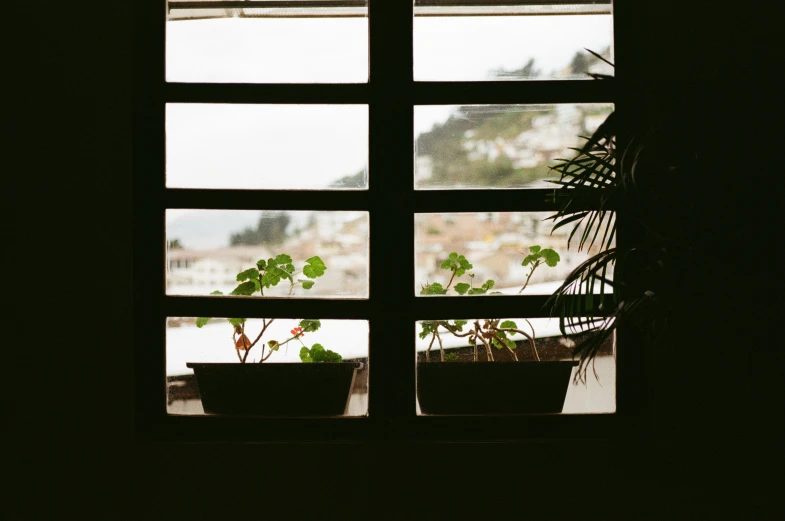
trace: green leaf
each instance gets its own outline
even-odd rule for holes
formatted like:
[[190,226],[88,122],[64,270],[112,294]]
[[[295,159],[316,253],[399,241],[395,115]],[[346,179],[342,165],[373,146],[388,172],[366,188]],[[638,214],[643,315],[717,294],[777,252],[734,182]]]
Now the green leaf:
[[531,253],[536,253],[540,251],[541,247],[542,246],[536,245],[532,246],[529,249]]
[[258,287],[258,283],[254,281],[247,281],[237,286],[230,294],[233,295],[243,295],[248,296],[252,295],[256,291]]
[[468,321],[466,320],[454,320],[454,325],[460,328],[468,323]]
[[275,257],[275,262],[279,265],[284,264],[288,264],[292,263],[292,259],[289,255],[285,254],[280,254]]
[[258,278],[259,270],[255,268],[251,268],[246,270],[239,273],[236,278],[237,281],[240,282],[251,279],[255,279]]
[[262,286],[269,288],[271,286],[275,286],[284,278],[291,280],[291,275],[282,269],[277,266],[273,265],[269,265],[263,276],[261,282]]
[[515,343],[506,336],[506,332],[499,331],[495,333],[498,338],[493,338],[492,341],[493,345],[498,349],[502,349],[506,347],[513,349],[517,347]]
[[423,321],[420,323],[422,330],[419,334],[420,339],[425,339],[429,335],[433,333],[438,327],[438,322],[434,321]]
[[314,265],[319,265],[325,267],[326,267],[322,259],[318,256],[314,256],[304,261],[307,263]]
[[462,255],[458,257],[458,262],[461,268],[465,270],[469,270],[473,268],[473,265]]
[[453,262],[449,259],[445,259],[440,265],[440,269],[449,269],[453,266]]
[[444,359],[453,361],[458,360],[458,358],[457,354],[453,353],[448,353],[444,355]]
[[209,294],[212,295],[223,295],[223,293],[221,291],[217,290],[214,291]]
[[293,281],[293,279],[291,273],[285,270],[284,268],[278,267],[279,268],[274,268],[278,270],[278,275],[282,278],[290,280],[288,281]]
[[445,291],[440,283],[436,282],[429,285],[427,291],[429,292],[426,294],[434,295],[443,294],[446,292]]
[[211,319],[211,317],[198,317],[196,321],[196,325],[199,329],[200,328],[207,324]]
[[464,295],[470,289],[470,285],[467,283],[459,283],[454,286],[455,291],[461,295]]
[[268,346],[269,346],[271,350],[276,351],[279,349],[280,345],[277,341],[273,340],[269,340],[271,341],[268,341]]
[[[518,329],[517,325],[514,321],[508,320],[504,320],[499,326],[499,327],[504,328],[509,328]],[[509,332],[509,334],[516,334],[513,332]]]
[[303,319],[299,322],[299,326],[303,328],[304,332],[314,332],[318,330],[321,326],[320,320]]
[[458,255],[457,252],[451,252],[448,257],[450,258],[448,259],[455,261],[458,259]]
[[229,318],[228,320],[232,326],[239,326],[245,323],[246,319],[244,318]]
[[302,287],[307,290],[312,288],[314,285],[314,281],[304,280],[300,280],[302,283]]
[[482,288],[473,288],[468,291],[469,296],[470,295],[484,294],[486,293],[486,289]]
[[485,284],[481,285],[484,289],[489,290],[493,288],[495,284],[495,281],[491,279],[488,279]]
[[526,266],[531,263],[537,260],[537,259],[541,256],[537,254],[533,254],[531,255],[527,255],[522,262],[521,266]]
[[262,271],[266,269],[266,261],[263,259],[259,259],[256,264],[258,268],[259,271]]
[[[333,351],[324,349],[324,347],[320,344],[314,344],[309,351],[306,347],[301,348],[300,355],[301,360],[311,362],[342,362],[342,356]],[[307,361],[304,356],[309,359]]]
[[325,272],[327,268],[319,256],[315,256],[306,260],[306,264],[303,269],[303,273],[310,278],[316,278],[322,276]]
[[548,248],[541,251],[542,256],[545,260],[546,264],[551,267],[555,267],[558,263],[560,261],[560,257],[558,253],[552,249]]

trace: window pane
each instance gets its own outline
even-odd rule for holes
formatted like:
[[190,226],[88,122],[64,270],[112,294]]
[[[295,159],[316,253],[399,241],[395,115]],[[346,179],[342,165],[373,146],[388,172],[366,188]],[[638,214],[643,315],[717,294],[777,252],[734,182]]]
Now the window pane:
[[[613,62],[612,17],[609,4],[593,5],[513,6],[491,8],[415,7],[414,29],[414,79],[421,81],[555,80],[574,79],[590,79],[587,73],[613,74],[613,69],[584,50],[590,49]],[[482,13],[486,16],[465,16]]]
[[232,104],[169,104],[166,108],[166,175],[168,188],[256,189],[367,189],[368,133],[368,107],[364,105],[254,105]]
[[569,159],[576,153],[568,148],[581,146],[586,141],[579,136],[589,136],[613,110],[613,104],[514,105],[416,106],[414,110],[415,140],[415,164],[414,189],[536,188],[554,188],[546,180],[560,177],[549,168],[558,164],[557,159]]
[[[611,413],[616,411],[616,374],[614,338],[609,338],[600,349],[592,365],[588,367],[584,378],[575,379],[580,368],[572,350],[583,335],[561,336],[556,318],[505,318],[489,323],[484,319],[459,321],[421,321],[417,323],[416,353],[417,361],[417,414],[472,414],[589,413]],[[491,336],[487,345],[479,337],[476,347],[470,343],[470,336],[462,336],[473,330]],[[521,332],[533,338],[531,343]]]
[[[553,213],[547,212],[485,212],[481,213],[436,213],[415,215],[415,294],[420,295],[425,291],[438,294],[437,287],[447,289],[447,295],[456,296],[463,290],[464,295],[502,293],[526,295],[551,294],[559,287],[571,271],[590,256],[599,252],[599,243],[589,250],[577,251],[577,238],[573,238],[568,250],[567,243],[572,227],[565,226],[551,233],[552,221],[545,219]],[[472,266],[451,280],[452,269],[441,267],[454,251]],[[529,277],[534,263],[522,264],[534,246],[541,246],[541,260]],[[559,256],[555,266],[548,266],[545,250],[551,250]],[[607,274],[607,279],[612,279],[612,267]],[[604,291],[610,293],[612,289],[606,286]]]
[[[206,413],[269,415],[339,415],[362,416],[367,414],[368,392],[368,322],[361,320],[322,320],[317,331],[294,330],[301,325],[301,319],[277,319],[270,321],[250,318],[242,325],[249,347],[244,365],[240,359],[246,355],[246,349],[237,349],[235,342],[242,344],[242,337],[234,332],[234,326],[225,318],[214,318],[199,328],[195,317],[168,317],[166,339],[167,410],[169,414],[202,414]],[[333,363],[314,362],[305,364],[302,356],[329,360]],[[267,327],[257,344],[252,345],[266,323]],[[269,341],[278,342],[277,351],[270,350]],[[224,371],[229,373],[229,383],[220,380]],[[313,350],[315,344],[321,345],[325,351]],[[186,364],[221,364],[190,367]],[[337,359],[331,352],[339,354],[341,364],[336,364]],[[245,381],[243,371],[250,374],[250,381]],[[227,400],[223,400],[223,392],[230,393]]]
[[[255,274],[256,280],[262,277],[263,287],[254,287],[253,296],[295,296],[299,298],[368,298],[368,248],[369,224],[367,212],[262,211],[169,209],[166,213],[167,257],[167,295],[208,295],[217,290],[226,296],[241,284],[237,279],[239,273],[257,267],[257,261],[264,260],[266,269],[270,259],[283,254],[290,256],[290,261],[277,260],[276,264],[292,273],[293,286],[285,276],[276,277],[274,269]],[[316,255],[324,265],[314,261],[307,262]]]
[[367,2],[352,8],[298,9],[214,8],[209,1],[199,2],[205,5],[180,9],[175,2],[170,2],[166,26],[166,80],[172,82],[279,83],[363,83],[368,81],[368,31]]

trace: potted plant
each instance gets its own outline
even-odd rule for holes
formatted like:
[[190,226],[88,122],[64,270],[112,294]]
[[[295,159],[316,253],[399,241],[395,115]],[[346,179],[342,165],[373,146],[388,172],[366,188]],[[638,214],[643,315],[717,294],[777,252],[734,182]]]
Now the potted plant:
[[[587,370],[602,345],[622,326],[634,331],[641,341],[649,343],[657,340],[665,329],[673,308],[679,304],[680,284],[699,275],[694,272],[695,258],[722,245],[711,241],[716,234],[716,213],[695,210],[707,200],[706,179],[711,179],[710,162],[700,160],[690,128],[678,117],[652,122],[632,119],[625,122],[613,111],[570,159],[563,159],[553,168],[560,178],[551,182],[559,186],[547,199],[557,204],[559,210],[548,218],[554,221],[552,230],[571,225],[570,241],[576,237],[578,251],[598,245],[598,251],[574,269],[548,300],[551,316],[558,316],[561,334],[582,333],[583,339],[572,350],[580,360],[576,377],[585,380]],[[624,212],[626,226],[635,230],[622,245],[617,245],[617,212]],[[611,81],[609,76],[592,75],[596,80]],[[627,136],[622,143],[617,142],[617,135]],[[613,65],[593,51],[586,49],[598,58]]]
[[[558,413],[562,410],[572,370],[578,362],[571,360],[542,361],[537,348],[535,331],[530,321],[525,320],[531,332],[522,328],[514,321],[495,318],[471,320],[428,320],[420,322],[419,337],[430,341],[421,360],[417,363],[417,393],[421,411],[426,414],[497,414]],[[464,256],[452,251],[439,267],[450,272],[448,284],[432,283],[423,285],[420,294],[425,295],[446,295],[450,290],[459,295],[494,294],[495,280],[488,280],[475,288],[471,264]],[[561,259],[554,249],[533,245],[520,264],[530,269],[518,294],[525,290],[535,270],[543,264],[554,268]],[[464,339],[471,348],[471,360],[460,361],[455,353],[445,354],[442,338],[444,334]],[[524,344],[531,349],[534,361],[520,360],[516,351]],[[439,360],[433,360],[430,353],[434,343],[439,343]],[[497,359],[502,352],[507,353],[508,360]],[[459,281],[465,274],[469,282]],[[523,339],[516,342],[515,335]]]
[[[316,343],[309,347],[303,342],[304,335],[317,332],[321,326],[320,320],[306,319],[296,321],[287,338],[263,340],[270,327],[277,319],[261,319],[261,329],[252,341],[246,329],[248,318],[229,318],[228,322],[232,329],[232,348],[236,350],[239,363],[186,363],[187,367],[193,369],[205,413],[212,414],[283,416],[341,415],[345,413],[356,374],[363,364],[356,362],[343,362],[341,355]],[[316,279],[324,274],[327,267],[318,255],[307,259],[301,270],[296,270],[289,255],[281,254],[266,260],[260,259],[254,267],[241,271],[235,278],[240,284],[229,294],[243,296],[264,295],[265,290],[284,282],[289,284],[288,295],[293,295],[296,286],[308,290],[312,288]],[[264,363],[275,353],[293,342],[299,343],[301,363]],[[199,317],[196,324],[200,329],[210,321],[211,317]],[[252,349],[257,346],[258,360],[249,359]],[[221,295],[221,291],[213,291],[212,295]]]

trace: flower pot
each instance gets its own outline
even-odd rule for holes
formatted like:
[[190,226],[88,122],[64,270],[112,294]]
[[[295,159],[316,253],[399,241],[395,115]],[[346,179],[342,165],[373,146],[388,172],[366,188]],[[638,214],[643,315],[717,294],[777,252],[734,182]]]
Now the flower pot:
[[345,414],[356,374],[363,364],[356,362],[324,363],[186,363],[187,367],[193,368],[204,412],[210,414],[280,416],[339,416]]
[[417,394],[421,412],[425,414],[473,415],[486,414],[529,414],[558,413],[562,411],[573,368],[579,361],[568,361],[508,362],[504,361],[492,362],[421,362],[417,364]]

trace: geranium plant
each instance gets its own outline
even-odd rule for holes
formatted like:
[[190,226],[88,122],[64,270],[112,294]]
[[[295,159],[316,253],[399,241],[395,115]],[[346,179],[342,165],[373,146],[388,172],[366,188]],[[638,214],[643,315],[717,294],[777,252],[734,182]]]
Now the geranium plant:
[[[532,334],[522,330],[514,321],[489,318],[475,320],[471,323],[466,320],[438,320],[422,321],[419,337],[423,339],[431,338],[425,354],[427,360],[430,360],[430,352],[434,342],[438,342],[441,361],[458,359],[454,353],[445,354],[441,334],[447,333],[460,338],[466,338],[474,351],[474,360],[477,361],[479,356],[479,345],[483,345],[488,362],[494,360],[493,349],[507,349],[515,360],[519,360],[516,353],[517,344],[510,338],[518,333],[528,340],[536,359],[540,360],[536,347],[534,327],[526,320]],[[423,284],[420,295],[447,295],[450,289],[461,295],[501,294],[497,291],[489,291],[495,287],[495,281],[490,279],[478,286],[474,285],[474,274],[469,271],[474,267],[463,255],[453,252],[440,264],[440,268],[452,272],[446,286],[436,282]],[[522,293],[527,286],[535,270],[543,264],[554,268],[560,260],[559,254],[552,249],[534,245],[529,248],[529,252],[521,262],[522,266],[529,267],[529,271],[523,284],[518,293]],[[465,275],[468,275],[468,282],[455,282]]]
[[[260,259],[255,266],[237,273],[236,279],[240,284],[229,294],[243,296],[264,295],[264,291],[287,280],[289,284],[288,296],[293,295],[296,286],[308,291],[314,286],[316,278],[323,276],[327,268],[321,258],[317,256],[309,257],[300,271],[296,269],[290,255],[281,254],[266,260]],[[262,319],[262,328],[254,340],[250,340],[246,332],[247,318],[229,318],[228,321],[233,329],[232,339],[234,348],[241,363],[246,363],[251,349],[261,342],[259,363],[266,361],[274,352],[294,341],[301,343],[300,358],[303,362],[342,362],[341,354],[324,348],[321,344],[315,343],[310,348],[301,340],[305,334],[315,332],[322,326],[319,320],[306,319],[300,320],[298,324],[290,330],[290,336],[281,341],[271,339],[266,342],[262,342],[264,335],[276,319]],[[211,317],[199,317],[196,324],[200,329],[210,321]],[[211,295],[224,295],[219,291],[213,291]],[[306,278],[295,278],[301,276]]]

